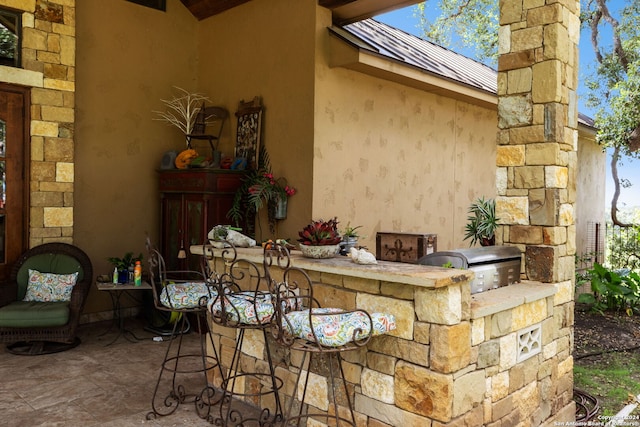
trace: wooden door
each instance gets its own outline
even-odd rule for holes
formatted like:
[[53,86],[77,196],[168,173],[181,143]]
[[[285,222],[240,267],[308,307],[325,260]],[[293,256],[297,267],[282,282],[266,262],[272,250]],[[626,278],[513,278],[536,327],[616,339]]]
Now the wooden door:
[[189,270],[200,270],[200,257],[189,254],[189,247],[193,245],[200,245],[204,243],[208,233],[209,223],[210,201],[211,197],[204,194],[190,194],[185,196],[185,234],[186,238],[185,240],[187,255],[186,264]]
[[28,202],[29,126],[29,89],[17,86],[0,83],[0,281],[7,278],[13,264],[22,252],[27,249],[29,216]]
[[162,223],[161,242],[161,252],[166,264],[167,269],[172,270],[176,270],[183,269],[177,257],[180,248],[184,246],[184,219],[183,198],[182,194],[167,193],[163,193],[162,198],[161,219]]

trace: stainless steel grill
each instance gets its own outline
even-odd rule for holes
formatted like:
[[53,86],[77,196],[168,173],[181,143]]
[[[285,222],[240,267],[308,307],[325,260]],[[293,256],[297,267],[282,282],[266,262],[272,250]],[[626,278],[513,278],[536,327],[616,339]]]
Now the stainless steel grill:
[[472,270],[475,274],[475,278],[471,285],[471,293],[477,293],[512,284],[520,281],[521,261],[521,251],[515,246],[489,246],[479,248],[459,249],[448,251],[435,252],[422,257],[418,260],[418,264],[437,266],[447,266],[455,268]]

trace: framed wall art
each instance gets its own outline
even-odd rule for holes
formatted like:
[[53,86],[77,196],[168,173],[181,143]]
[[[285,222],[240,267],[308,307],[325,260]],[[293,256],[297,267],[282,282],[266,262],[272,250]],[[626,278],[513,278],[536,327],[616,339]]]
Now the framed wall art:
[[260,147],[262,135],[262,121],[263,109],[262,102],[260,97],[255,97],[251,102],[240,101],[236,114],[237,120],[237,133],[236,140],[235,157],[246,159],[247,169],[256,169],[258,164],[258,155]]

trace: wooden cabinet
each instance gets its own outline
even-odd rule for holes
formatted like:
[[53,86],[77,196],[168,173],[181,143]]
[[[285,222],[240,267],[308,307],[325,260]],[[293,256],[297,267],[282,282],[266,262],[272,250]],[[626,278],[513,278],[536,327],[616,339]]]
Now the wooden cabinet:
[[[220,224],[229,224],[230,220],[226,216],[232,205],[235,193],[240,186],[245,175],[244,171],[197,169],[186,170],[164,170],[159,172],[159,185],[161,200],[161,240],[160,244],[161,252],[170,270],[183,269],[192,269],[199,270],[199,261],[197,257],[189,256],[189,246],[196,244],[202,244],[205,240],[210,229],[214,226]],[[182,247],[187,251],[187,259],[178,259],[178,253]]]

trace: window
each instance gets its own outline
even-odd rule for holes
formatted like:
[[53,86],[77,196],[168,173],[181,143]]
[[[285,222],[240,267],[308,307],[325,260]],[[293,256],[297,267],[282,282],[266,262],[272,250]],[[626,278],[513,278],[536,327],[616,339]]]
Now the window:
[[[0,242],[5,242],[5,222],[6,186],[5,163],[6,160],[5,155],[5,136],[6,122],[0,119]],[[0,263],[5,263],[5,249],[4,245],[0,245]]]
[[152,8],[157,9],[162,11],[166,11],[166,0],[128,0],[128,1]]
[[0,65],[19,67],[21,66],[20,52],[21,38],[21,13],[14,11],[0,8]]

